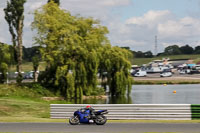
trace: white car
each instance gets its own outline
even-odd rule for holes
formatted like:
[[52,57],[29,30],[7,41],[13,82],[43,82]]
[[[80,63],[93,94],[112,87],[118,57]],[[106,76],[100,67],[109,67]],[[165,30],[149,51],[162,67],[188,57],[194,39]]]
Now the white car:
[[147,76],[147,72],[145,71],[139,70],[138,72],[133,75],[136,77],[143,77]]
[[186,71],[184,70],[179,70],[179,72],[178,70],[179,74],[186,74]]
[[160,72],[160,77],[171,77],[172,76],[172,72],[162,72],[161,74]]

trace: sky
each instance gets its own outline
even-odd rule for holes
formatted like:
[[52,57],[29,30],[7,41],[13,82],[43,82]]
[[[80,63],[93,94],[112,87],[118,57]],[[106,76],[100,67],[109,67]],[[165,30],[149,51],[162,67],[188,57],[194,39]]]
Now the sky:
[[[113,46],[128,47],[132,50],[137,51],[141,51],[145,52],[150,50],[155,54],[155,36],[157,36],[157,52],[163,52],[164,48],[168,46],[173,45],[183,46],[187,44],[193,47],[200,45],[200,0],[60,0],[61,8],[70,11],[74,15],[80,14],[81,16],[88,17],[92,17],[101,21],[101,24],[107,27],[109,31],[108,37],[110,41]],[[33,46],[34,42],[33,38],[35,34],[31,29],[31,24],[33,20],[33,14],[34,10],[46,4],[47,0],[28,0],[25,4],[25,16],[23,34],[23,44],[25,47],[29,47]],[[0,42],[11,44],[11,36],[8,30],[8,25],[4,18],[4,12],[3,10],[6,6],[8,0],[0,0]]]

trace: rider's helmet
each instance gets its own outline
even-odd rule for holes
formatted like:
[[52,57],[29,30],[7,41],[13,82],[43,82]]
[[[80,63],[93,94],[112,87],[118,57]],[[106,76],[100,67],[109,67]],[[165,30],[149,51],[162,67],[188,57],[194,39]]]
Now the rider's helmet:
[[89,105],[87,105],[86,108],[87,109],[91,108],[91,106]]

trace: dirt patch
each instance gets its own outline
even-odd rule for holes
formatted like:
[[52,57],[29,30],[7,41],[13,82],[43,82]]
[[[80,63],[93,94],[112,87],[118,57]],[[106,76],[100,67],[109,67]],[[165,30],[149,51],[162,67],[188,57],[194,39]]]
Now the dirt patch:
[[[107,99],[107,96],[103,95],[99,95],[101,96],[83,96],[83,100],[88,99],[93,99],[91,98],[96,99]],[[42,97],[42,100],[49,101],[63,100],[65,100],[64,97]]]
[[99,99],[107,99],[107,96],[103,95],[99,95],[101,96],[83,96],[83,99],[92,99],[90,98]]
[[60,100],[64,100],[64,98],[62,97],[42,97],[43,100],[48,101],[53,101]]
[[0,111],[5,111],[6,112],[10,110],[10,108],[6,106],[2,105],[0,105]]

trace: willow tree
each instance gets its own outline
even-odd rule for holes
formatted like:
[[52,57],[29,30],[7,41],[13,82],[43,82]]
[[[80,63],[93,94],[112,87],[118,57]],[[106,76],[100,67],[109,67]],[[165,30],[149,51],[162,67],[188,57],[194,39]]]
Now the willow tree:
[[22,66],[21,68],[22,62],[22,51],[23,47],[22,40],[23,27],[24,15],[24,2],[25,4],[26,0],[11,0],[9,1],[11,2],[7,1],[7,6],[4,10],[5,14],[5,18],[9,26],[9,30],[12,37],[12,41],[14,48],[15,55],[17,63],[17,70],[18,74],[17,81],[19,83],[21,83],[22,79],[23,79],[22,74]]
[[[100,76],[106,78],[107,78],[107,85],[109,86],[110,92],[112,96],[123,96],[126,94],[128,94],[129,95],[131,91],[131,86],[132,78],[129,71],[131,67],[130,61],[128,60],[131,55],[132,55],[128,50],[117,47],[112,47],[109,45],[105,46],[102,52],[101,63],[100,69],[102,70]],[[107,72],[106,75],[103,75],[103,72]]]
[[[102,59],[109,58],[111,62],[115,62],[114,58],[110,58],[109,54],[102,56],[103,52],[108,50],[117,49],[111,47],[108,40],[106,36],[108,32],[107,28],[100,25],[100,22],[91,18],[85,18],[77,16],[73,16],[67,11],[60,9],[58,5],[52,1],[45,5],[41,8],[35,11],[34,21],[32,24],[33,29],[37,29],[37,36],[35,37],[36,43],[40,44],[43,58],[48,64],[45,72],[43,76],[40,81],[44,84],[57,89],[61,94],[67,98],[79,98],[83,95],[94,95],[98,93],[99,89],[97,86],[97,76],[100,69],[102,68],[100,63],[105,63],[100,60]],[[125,58],[125,51],[121,54],[117,56],[122,56]],[[128,68],[129,67],[125,67],[125,69],[118,69],[122,71]],[[109,66],[105,69],[110,71],[113,69],[108,69]],[[107,50],[105,46],[110,46]],[[121,80],[117,79],[112,82]],[[111,54],[113,52],[107,52]],[[125,59],[121,61],[126,61]],[[127,65],[126,63],[123,64]]]
[[43,84],[47,84],[51,87],[57,88],[66,98],[78,97],[82,97],[82,95],[89,95],[94,94],[97,88],[97,75],[99,63],[99,55],[98,50],[102,44],[107,42],[107,39],[105,35],[107,33],[107,29],[99,24],[99,22],[90,18],[84,18],[71,15],[68,11],[62,10],[58,7],[59,6],[52,1],[45,5],[41,8],[35,11],[35,16],[33,24],[32,23],[33,28],[37,30],[37,35],[35,38],[36,42],[42,47],[41,51],[43,58],[47,63],[48,65],[46,69],[45,75],[42,79]]

